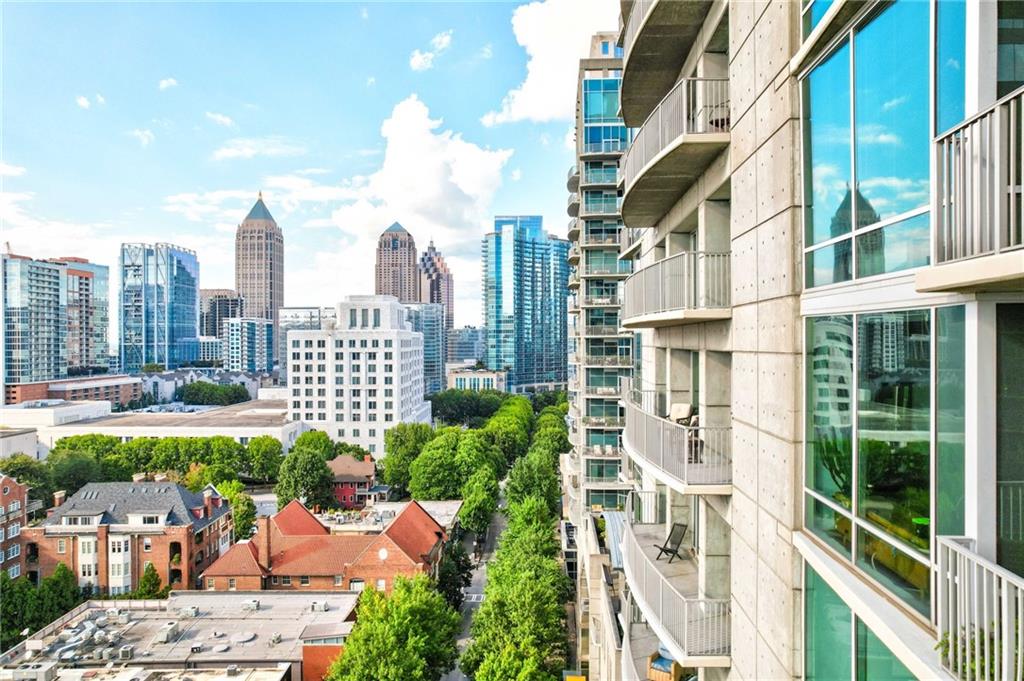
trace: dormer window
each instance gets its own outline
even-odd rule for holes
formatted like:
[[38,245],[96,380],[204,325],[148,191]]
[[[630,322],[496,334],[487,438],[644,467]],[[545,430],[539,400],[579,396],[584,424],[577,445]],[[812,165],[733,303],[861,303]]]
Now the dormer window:
[[157,515],[143,515],[142,518],[142,525],[153,525],[160,524],[160,517]]

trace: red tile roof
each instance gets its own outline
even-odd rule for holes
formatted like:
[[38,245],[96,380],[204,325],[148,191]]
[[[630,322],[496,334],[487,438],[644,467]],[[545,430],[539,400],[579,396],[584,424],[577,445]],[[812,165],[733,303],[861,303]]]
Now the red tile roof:
[[423,562],[425,556],[429,555],[444,533],[443,527],[415,501],[411,501],[384,531],[406,554],[416,562]]
[[203,573],[203,577],[228,576],[232,577],[239,576],[265,576],[268,572],[258,564],[256,545],[249,541],[240,541],[232,546]]
[[280,511],[272,517],[271,521],[282,535],[291,536],[330,535],[329,530],[299,501],[295,498]]
[[374,477],[375,473],[375,468],[373,460],[369,459],[365,461],[356,460],[353,456],[347,454],[343,454],[327,462],[329,467],[334,475],[335,481],[341,482],[356,481],[362,481]]
[[274,552],[271,557],[271,573],[279,575],[303,576],[344,575],[346,565],[353,563],[376,538],[372,535],[362,535],[347,534],[312,537],[287,537],[282,540],[283,545],[273,547]]

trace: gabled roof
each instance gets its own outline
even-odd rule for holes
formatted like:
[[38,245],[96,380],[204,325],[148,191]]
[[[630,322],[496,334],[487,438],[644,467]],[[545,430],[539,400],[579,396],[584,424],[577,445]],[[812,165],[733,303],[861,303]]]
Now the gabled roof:
[[415,501],[411,501],[384,531],[410,558],[417,562],[423,562],[444,535],[444,529]]
[[327,462],[328,466],[333,473],[335,481],[339,482],[358,481],[363,481],[374,476],[375,472],[375,467],[372,459],[361,461],[348,454],[342,454]]
[[81,515],[103,515],[100,524],[127,524],[129,514],[146,513],[167,513],[167,525],[178,526],[193,525],[193,530],[200,530],[229,512],[229,504],[214,491],[214,497],[220,505],[214,504],[209,517],[197,517],[195,511],[204,508],[204,498],[202,493],[193,493],[183,486],[168,482],[93,482],[85,485],[60,506],[53,510],[45,521],[45,525],[60,525],[62,517]]
[[393,222],[385,231],[385,233],[408,233],[406,229],[402,225],[397,222]]
[[259,198],[246,217],[245,220],[265,220],[274,222],[274,219],[263,201],[261,192]]
[[280,544],[282,549],[271,556],[271,573],[279,575],[307,575],[311,576],[344,575],[346,566],[354,562],[377,537],[371,535],[346,534],[309,537],[285,537]]
[[203,577],[228,576],[232,577],[241,576],[264,576],[269,573],[258,563],[256,546],[250,541],[244,540],[233,545],[221,556],[203,573]]
[[283,536],[305,536],[330,535],[329,531],[298,499],[294,499],[270,519],[275,526]]

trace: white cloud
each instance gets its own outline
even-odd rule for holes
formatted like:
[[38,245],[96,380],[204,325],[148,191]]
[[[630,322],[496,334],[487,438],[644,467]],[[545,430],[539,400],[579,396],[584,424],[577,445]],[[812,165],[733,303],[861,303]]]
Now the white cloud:
[[488,43],[481,48],[478,55],[481,59],[487,60],[493,58],[493,49],[492,44]]
[[138,140],[140,144],[143,148],[147,147],[155,138],[154,133],[148,129],[134,129],[128,132],[128,134]]
[[487,112],[480,120],[486,126],[526,120],[537,122],[546,122],[554,120],[569,120],[573,117],[575,102],[571,94],[555,97],[555,93],[571,93],[575,91],[579,59],[588,53],[591,37],[595,32],[611,30],[617,25],[619,8],[616,0],[542,0],[517,7],[513,14],[512,23],[517,42],[525,49],[528,58],[526,78],[519,86],[509,91],[503,99],[500,110]]
[[369,76],[366,80],[366,85],[367,87],[371,87],[375,85],[376,83],[376,78],[373,76]]
[[331,172],[329,169],[317,167],[312,167],[298,170],[293,173],[301,176],[316,175],[322,175],[327,174]]
[[883,103],[882,107],[883,111],[889,111],[902,105],[908,101],[909,97],[905,95],[888,100]]
[[206,118],[218,125],[226,127],[235,127],[235,122],[229,116],[220,113],[207,111],[205,114]]
[[231,139],[226,142],[211,155],[214,160],[221,160],[241,158],[248,159],[258,156],[274,157],[295,156],[305,155],[306,149],[302,145],[279,136],[271,136],[260,138],[237,138]]
[[563,139],[563,141],[565,148],[572,151],[576,151],[576,132],[574,126],[570,126],[567,131]]
[[89,109],[91,104],[89,99],[84,96],[79,96],[74,100],[78,106],[83,109]]
[[24,175],[26,172],[26,168],[21,166],[17,166],[0,161],[0,177],[15,177]]
[[174,77],[162,79],[158,82],[158,87],[161,91],[178,86],[178,83]]
[[363,7],[361,10],[360,15],[363,20],[368,20],[369,18],[369,13],[367,8]]
[[433,63],[435,58],[450,48],[452,42],[453,28],[435,35],[430,42],[432,50],[425,50],[415,49],[410,56],[409,64],[411,69],[415,71],[423,71],[428,70],[433,67]]
[[105,98],[100,94],[98,92],[94,97],[95,102],[99,105],[104,105],[106,102]]
[[520,168],[516,168],[511,171],[510,176],[511,181],[518,181],[521,179],[522,173]]

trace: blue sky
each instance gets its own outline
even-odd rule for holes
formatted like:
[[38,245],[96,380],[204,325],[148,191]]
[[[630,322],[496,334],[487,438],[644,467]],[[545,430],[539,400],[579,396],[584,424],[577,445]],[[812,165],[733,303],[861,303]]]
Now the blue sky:
[[233,232],[261,189],[286,238],[286,304],[331,304],[345,295],[372,292],[373,250],[378,233],[396,219],[410,229],[422,251],[432,237],[449,260],[456,277],[456,324],[479,323],[479,242],[495,213],[543,214],[547,231],[565,236],[565,173],[573,158],[567,142],[575,98],[575,65],[593,31],[616,27],[615,0],[545,0],[541,2],[244,4],[2,3],[0,110],[0,228],[15,252],[38,257],[81,255],[115,268],[121,241],[169,241],[198,251],[203,288],[233,286]]

